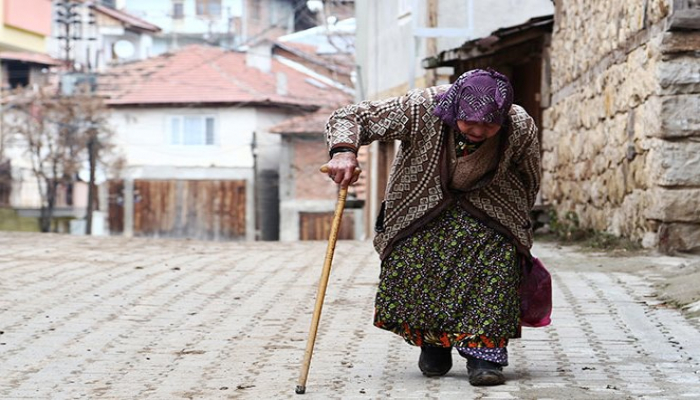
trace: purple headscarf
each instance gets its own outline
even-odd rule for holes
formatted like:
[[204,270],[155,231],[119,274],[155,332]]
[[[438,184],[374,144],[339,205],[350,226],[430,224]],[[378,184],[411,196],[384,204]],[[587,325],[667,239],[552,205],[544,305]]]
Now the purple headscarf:
[[436,97],[437,104],[433,113],[449,125],[456,128],[457,120],[461,120],[473,122],[492,123],[502,125],[506,119],[513,102],[513,89],[507,77],[493,70],[476,69],[463,73],[446,92]]

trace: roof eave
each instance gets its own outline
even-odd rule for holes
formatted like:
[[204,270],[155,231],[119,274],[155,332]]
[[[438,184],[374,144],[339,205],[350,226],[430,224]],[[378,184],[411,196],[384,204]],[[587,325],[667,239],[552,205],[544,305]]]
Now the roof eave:
[[553,22],[553,16],[548,16],[533,18],[526,23],[510,27],[501,28],[493,32],[488,36],[471,40],[466,42],[459,47],[443,51],[435,56],[426,58],[422,60],[422,66],[426,69],[431,69],[448,66],[456,66],[459,62],[464,60],[481,58],[489,56],[505,48],[516,46],[522,43],[538,38],[547,33],[551,33]]

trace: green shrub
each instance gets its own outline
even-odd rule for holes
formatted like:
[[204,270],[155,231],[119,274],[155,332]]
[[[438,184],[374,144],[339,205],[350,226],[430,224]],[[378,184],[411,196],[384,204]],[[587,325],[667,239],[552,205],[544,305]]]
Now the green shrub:
[[555,210],[550,210],[549,215],[549,236],[558,241],[564,243],[574,243],[595,249],[610,250],[637,250],[641,249],[640,243],[626,238],[613,235],[609,233],[581,227],[578,215],[572,211],[565,212],[563,219],[560,220]]

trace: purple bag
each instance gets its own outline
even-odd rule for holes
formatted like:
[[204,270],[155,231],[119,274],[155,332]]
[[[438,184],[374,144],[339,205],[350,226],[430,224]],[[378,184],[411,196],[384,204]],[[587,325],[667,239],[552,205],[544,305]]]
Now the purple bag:
[[521,309],[521,325],[528,327],[543,327],[551,324],[552,297],[551,276],[542,263],[537,257],[532,257],[532,267],[529,269],[527,263],[523,263],[522,272],[522,279],[520,287]]

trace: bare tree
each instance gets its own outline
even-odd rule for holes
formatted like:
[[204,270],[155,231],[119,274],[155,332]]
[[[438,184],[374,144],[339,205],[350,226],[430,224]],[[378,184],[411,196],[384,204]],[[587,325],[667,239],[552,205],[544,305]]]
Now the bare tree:
[[74,104],[78,112],[77,120],[82,122],[83,130],[81,135],[83,147],[87,157],[89,166],[89,185],[86,220],[86,234],[92,234],[92,216],[96,206],[96,170],[99,163],[105,166],[112,164],[118,164],[123,161],[118,158],[113,158],[115,150],[112,140],[115,132],[109,128],[108,121],[109,113],[102,99],[93,95],[87,91],[79,91],[73,98]]
[[[5,132],[16,137],[15,145],[21,147],[30,164],[32,173],[36,180],[41,201],[40,228],[43,233],[51,230],[60,185],[67,185],[74,182],[81,165],[86,158],[91,158],[92,182],[90,195],[94,197],[94,167],[102,154],[110,149],[109,145],[112,134],[107,125],[108,112],[101,100],[90,94],[88,88],[82,88],[70,96],[58,96],[55,86],[33,88],[20,88],[13,92],[9,98],[7,106]],[[87,150],[89,142],[93,151],[89,155]]]

